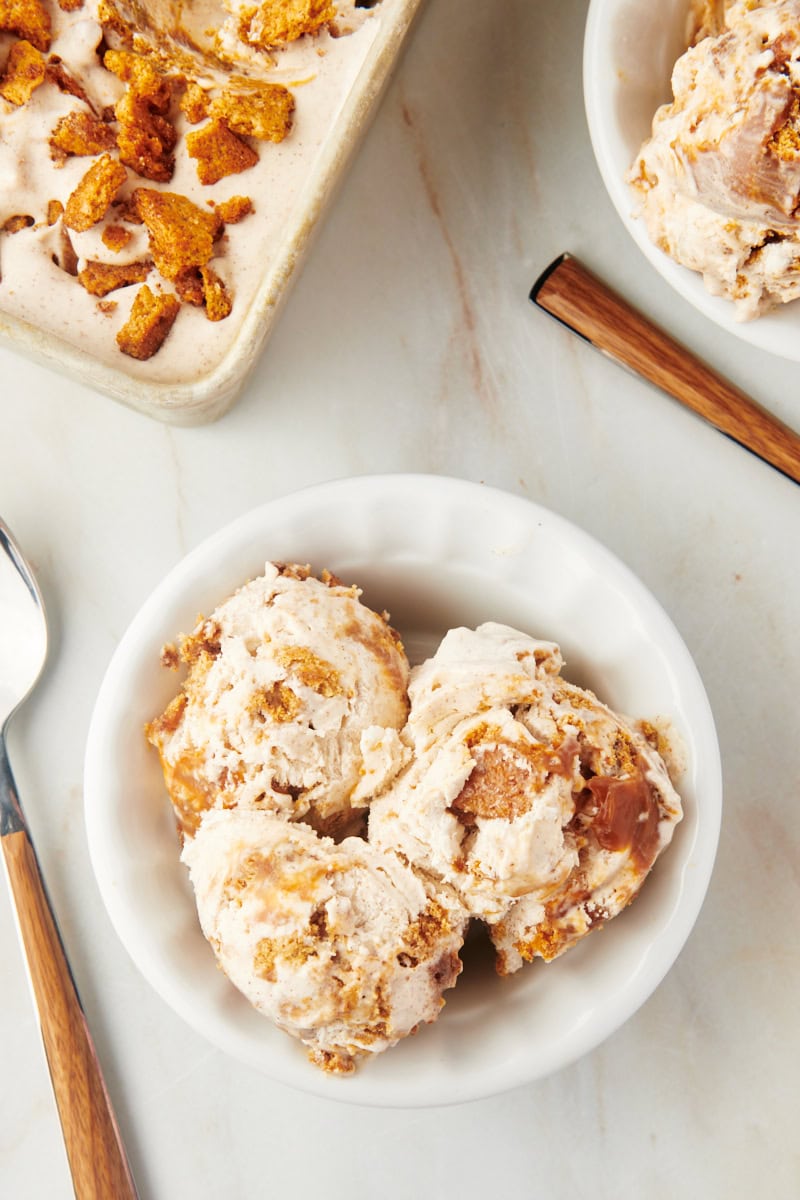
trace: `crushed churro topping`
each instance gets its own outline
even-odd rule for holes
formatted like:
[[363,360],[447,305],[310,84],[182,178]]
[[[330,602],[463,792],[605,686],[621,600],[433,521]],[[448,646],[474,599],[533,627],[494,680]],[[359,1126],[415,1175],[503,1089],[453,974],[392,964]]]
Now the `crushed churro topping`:
[[[5,196],[0,193],[0,287],[12,278],[5,257],[13,240],[47,262],[49,276],[30,274],[42,289],[47,278],[58,293],[68,277],[93,297],[116,296],[96,309],[106,318],[98,340],[110,336],[122,353],[144,361],[157,353],[184,305],[201,309],[210,322],[223,322],[237,306],[237,278],[251,269],[240,249],[234,259],[225,227],[239,224],[259,208],[263,224],[271,219],[264,179],[253,189],[246,176],[292,134],[304,115],[295,90],[314,76],[284,68],[286,53],[313,54],[319,64],[326,56],[315,48],[320,37],[340,38],[368,20],[372,7],[349,0],[220,0],[221,14],[213,29],[201,29],[191,7],[170,3],[156,16],[142,0],[0,0],[0,174],[8,180]],[[26,295],[24,317],[36,312],[36,297]],[[9,312],[17,312],[18,288],[8,294]],[[225,181],[242,176],[242,186],[235,194]],[[253,287],[248,273],[244,305]],[[15,268],[26,270],[16,250]]]
[[135,298],[129,319],[117,335],[117,341],[122,353],[134,358],[143,360],[152,357],[159,349],[168,335],[177,316],[180,305],[175,296],[168,294],[154,294],[145,283],[140,289]]
[[12,45],[0,85],[0,96],[16,106],[24,105],[30,98],[35,89],[46,80],[46,65],[44,55],[30,42],[22,39]]

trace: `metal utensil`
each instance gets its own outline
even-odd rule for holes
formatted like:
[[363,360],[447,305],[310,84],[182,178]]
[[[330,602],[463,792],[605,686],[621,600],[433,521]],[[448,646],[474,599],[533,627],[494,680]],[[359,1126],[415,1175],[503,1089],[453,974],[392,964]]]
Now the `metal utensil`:
[[569,254],[562,254],[545,269],[530,291],[530,299],[573,332],[610,357],[651,382],[701,416],[726,435],[793,480],[800,483],[800,436],[773,416],[641,314]]
[[77,1200],[135,1200],[136,1191],[94,1047],[42,879],[40,869],[20,804],[8,759],[6,733],[9,720],[30,693],[41,674],[47,651],[47,629],[42,598],[32,573],[6,525],[0,519],[0,842],[35,1001]]

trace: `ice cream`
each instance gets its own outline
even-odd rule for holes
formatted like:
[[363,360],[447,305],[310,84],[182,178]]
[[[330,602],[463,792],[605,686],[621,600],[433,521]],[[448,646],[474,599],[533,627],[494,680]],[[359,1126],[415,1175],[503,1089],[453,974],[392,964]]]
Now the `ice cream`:
[[594,927],[613,917],[633,899],[681,815],[681,803],[660,753],[644,733],[601,703],[594,695],[563,680],[559,647],[489,622],[476,630],[456,629],[447,634],[435,656],[412,671],[409,693],[411,706],[404,736],[411,749],[411,762],[370,808],[369,839],[377,848],[397,850],[403,857],[454,888],[470,915],[486,921],[498,953],[498,969],[505,975],[535,956],[552,959]]
[[188,665],[188,674],[179,693],[147,730],[148,739],[158,748],[168,788],[183,836],[192,836],[203,813],[210,808],[252,808],[275,813],[289,820],[304,819],[322,831],[340,836],[362,824],[365,804],[401,767],[406,751],[398,734],[406,719],[408,663],[398,636],[385,619],[362,604],[358,588],[346,587],[329,575],[314,579],[306,568],[268,563],[264,574],[241,587],[176,646],[166,647],[163,658],[168,666]]
[[748,0],[729,5],[700,3],[694,7],[694,43],[676,63],[672,77],[673,101],[659,109],[654,118],[651,136],[641,149],[628,175],[651,240],[679,263],[702,274],[707,290],[732,301],[737,319],[748,320],[800,296],[800,109],[800,1],[788,0],[758,5]]
[[347,1073],[360,1057],[377,1055],[437,1016],[461,969],[460,950],[471,920],[486,925],[501,976],[537,957],[550,961],[633,901],[683,813],[663,756],[668,744],[652,725],[629,721],[565,678],[560,647],[497,623],[449,630],[433,656],[411,670],[388,620],[362,605],[359,591],[326,574],[318,580],[306,568],[268,564],[264,574],[241,587],[176,646],[163,649],[164,665],[189,667],[181,691],[145,732],[158,751],[182,836],[182,859],[189,869],[202,929],[226,975],[259,1011],[306,1045],[311,1061],[328,1072]]
[[[341,122],[352,122],[347,101],[374,51],[409,0],[382,0],[367,8],[346,0],[321,6],[312,0],[287,4],[273,0],[249,8],[249,25],[238,5],[162,0],[18,0],[0,6],[0,314],[61,338],[128,376],[156,384],[184,384],[221,367],[238,338],[248,367],[259,344],[260,330],[277,304],[321,202],[317,190],[331,169],[329,158]],[[97,190],[86,176],[105,155],[112,159],[117,184]],[[91,183],[93,204],[77,224],[69,219],[70,198]],[[151,206],[141,204],[142,193],[172,196],[153,222]],[[255,21],[264,36],[244,42],[241,36]],[[187,241],[187,218],[204,236]],[[293,13],[290,29],[268,17]],[[258,315],[250,310],[257,293],[265,309]],[[270,45],[268,35],[287,39]]]
[[354,837],[337,844],[308,828],[265,813],[239,810],[209,812],[182,852],[193,883],[202,928],[227,976],[257,1009],[307,1046],[310,1060],[328,1072],[350,1072],[356,1059],[382,1052],[439,1015],[445,990],[453,986],[461,969],[459,954],[467,918],[450,890],[432,885],[390,851],[383,852]]

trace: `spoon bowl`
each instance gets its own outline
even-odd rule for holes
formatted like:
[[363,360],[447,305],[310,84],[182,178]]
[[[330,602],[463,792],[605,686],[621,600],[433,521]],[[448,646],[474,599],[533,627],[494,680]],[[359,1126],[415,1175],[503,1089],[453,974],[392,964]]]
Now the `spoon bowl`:
[[46,659],[48,644],[47,625],[42,597],[34,576],[21,554],[7,526],[0,519],[0,644],[0,730],[4,731],[9,719],[30,693],[40,677]]
[[44,884],[38,860],[27,828],[8,759],[5,733],[10,719],[31,692],[41,674],[47,654],[47,626],[43,602],[33,574],[7,526],[0,519],[0,843],[35,1002],[77,1200],[135,1200],[136,1192],[100,1067]]

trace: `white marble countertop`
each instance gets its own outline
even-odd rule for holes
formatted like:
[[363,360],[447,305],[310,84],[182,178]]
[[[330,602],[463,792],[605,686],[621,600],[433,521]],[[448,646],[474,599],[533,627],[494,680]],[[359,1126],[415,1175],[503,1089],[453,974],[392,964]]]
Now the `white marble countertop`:
[[[17,780],[144,1200],[240,1200],[272,1196],[361,1198],[539,1196],[779,1198],[800,1195],[798,1143],[798,885],[800,497],[797,487],[653,389],[620,370],[533,308],[526,298],[535,276],[561,251],[570,250],[763,404],[800,430],[797,367],[749,349],[701,318],[662,283],[627,236],[602,189],[581,106],[581,43],[587,0],[513,0],[503,5],[429,0],[384,101],[245,394],[221,422],[193,429],[168,428],[0,349],[0,509],[36,566],[49,605],[54,645],[44,682],[11,727],[10,746]],[[450,474],[497,485],[546,505],[599,537],[637,572],[673,618],[698,663],[713,706],[724,760],[725,804],[718,863],[699,923],[674,968],[647,1005],[601,1048],[551,1079],[493,1099],[449,1109],[369,1111],[295,1093],[226,1058],[188,1029],[145,984],[109,925],[89,864],[82,809],[83,752],[92,706],[109,657],[133,614],[162,574],[205,536],[252,506],[306,484],[344,475],[400,470]],[[62,1200],[72,1193],[8,900],[0,897],[0,1194],[20,1200]]]

